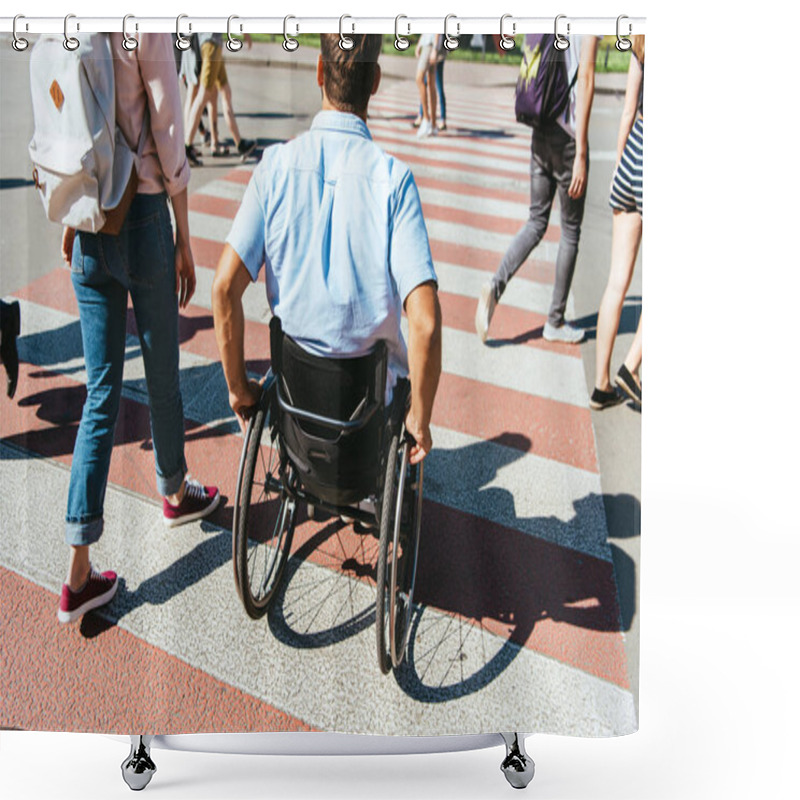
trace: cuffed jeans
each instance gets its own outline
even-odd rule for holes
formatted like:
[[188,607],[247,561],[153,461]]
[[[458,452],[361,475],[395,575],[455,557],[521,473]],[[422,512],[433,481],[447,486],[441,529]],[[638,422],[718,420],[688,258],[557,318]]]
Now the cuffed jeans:
[[183,410],[179,379],[178,302],[175,288],[174,245],[166,194],[153,195],[137,194],[118,236],[77,232],[72,255],[72,282],[78,302],[87,379],[87,394],[73,455],[66,518],[66,543],[72,546],[92,544],[100,538],[103,528],[103,507],[121,393],[125,357],[127,302],[130,292],[141,348],[149,399],[151,430],[159,494],[168,495],[178,492],[185,475]]
[[[555,279],[548,321],[557,328],[564,324],[564,315],[574,273],[585,203],[586,191],[577,199],[569,198],[568,189],[571,181],[576,149],[575,140],[559,127],[544,131],[533,131],[531,146],[531,198],[529,218],[522,229],[516,234],[492,280],[496,300],[500,298],[510,280],[541,240],[547,229],[554,196],[558,192],[561,221],[561,234],[557,254]],[[588,174],[588,157],[587,153],[587,178]]]

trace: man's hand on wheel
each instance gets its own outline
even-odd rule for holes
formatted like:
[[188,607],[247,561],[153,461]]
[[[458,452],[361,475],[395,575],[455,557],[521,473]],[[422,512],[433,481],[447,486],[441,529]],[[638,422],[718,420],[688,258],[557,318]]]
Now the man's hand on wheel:
[[430,429],[428,425],[423,427],[417,421],[413,408],[408,411],[406,416],[405,423],[406,430],[415,442],[410,451],[410,462],[413,464],[418,464],[425,458],[432,448],[432,439]]
[[250,379],[240,390],[229,392],[229,402],[231,407],[235,414],[240,427],[243,433],[246,432],[248,422],[261,395],[261,383]]

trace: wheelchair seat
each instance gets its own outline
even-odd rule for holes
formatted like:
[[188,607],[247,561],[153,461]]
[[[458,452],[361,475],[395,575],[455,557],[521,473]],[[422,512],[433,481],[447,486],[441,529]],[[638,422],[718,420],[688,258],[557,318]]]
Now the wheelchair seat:
[[276,412],[279,435],[287,456],[306,490],[324,502],[337,506],[350,505],[377,493],[381,485],[381,465],[386,426],[385,391],[387,375],[387,347],[381,340],[367,355],[352,358],[322,357],[309,353],[283,332],[280,320],[274,316],[270,323],[272,369],[276,379]]

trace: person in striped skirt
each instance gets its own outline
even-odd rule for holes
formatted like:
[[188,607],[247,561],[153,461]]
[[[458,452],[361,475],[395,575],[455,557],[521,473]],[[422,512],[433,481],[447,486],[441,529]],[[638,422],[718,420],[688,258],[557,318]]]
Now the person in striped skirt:
[[596,370],[595,385],[590,401],[591,408],[602,409],[619,403],[629,398],[641,407],[641,381],[639,375],[642,357],[642,327],[641,314],[633,342],[615,377],[615,386],[611,383],[610,369],[613,347],[626,294],[630,285],[641,240],[642,230],[643,90],[644,56],[644,36],[634,36],[624,106],[619,131],[617,149],[617,166],[612,180],[609,202],[613,210],[612,249],[609,279],[599,308],[596,341]]

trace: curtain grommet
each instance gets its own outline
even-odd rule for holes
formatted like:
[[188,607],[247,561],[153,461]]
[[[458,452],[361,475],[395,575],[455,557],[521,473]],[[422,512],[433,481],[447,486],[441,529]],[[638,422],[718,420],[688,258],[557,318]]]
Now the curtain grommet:
[[[284,19],[283,31],[284,39],[282,45],[285,51],[289,52],[293,52],[297,50],[299,46],[299,41],[288,34],[288,26],[289,20],[296,20],[296,16],[288,15]],[[298,32],[297,27],[295,32]]]
[[559,21],[562,19],[567,19],[567,16],[563,14],[558,14],[555,19],[554,26],[555,39],[553,44],[554,48],[560,51],[564,51],[569,48],[570,44],[568,37],[570,33],[570,22],[567,20],[566,29],[567,37],[560,33],[559,28]]
[[[449,14],[445,17],[444,26],[444,40],[443,45],[449,52],[459,48],[460,22],[455,14]],[[451,36],[448,29],[449,21],[452,19],[456,19],[456,36]]]

